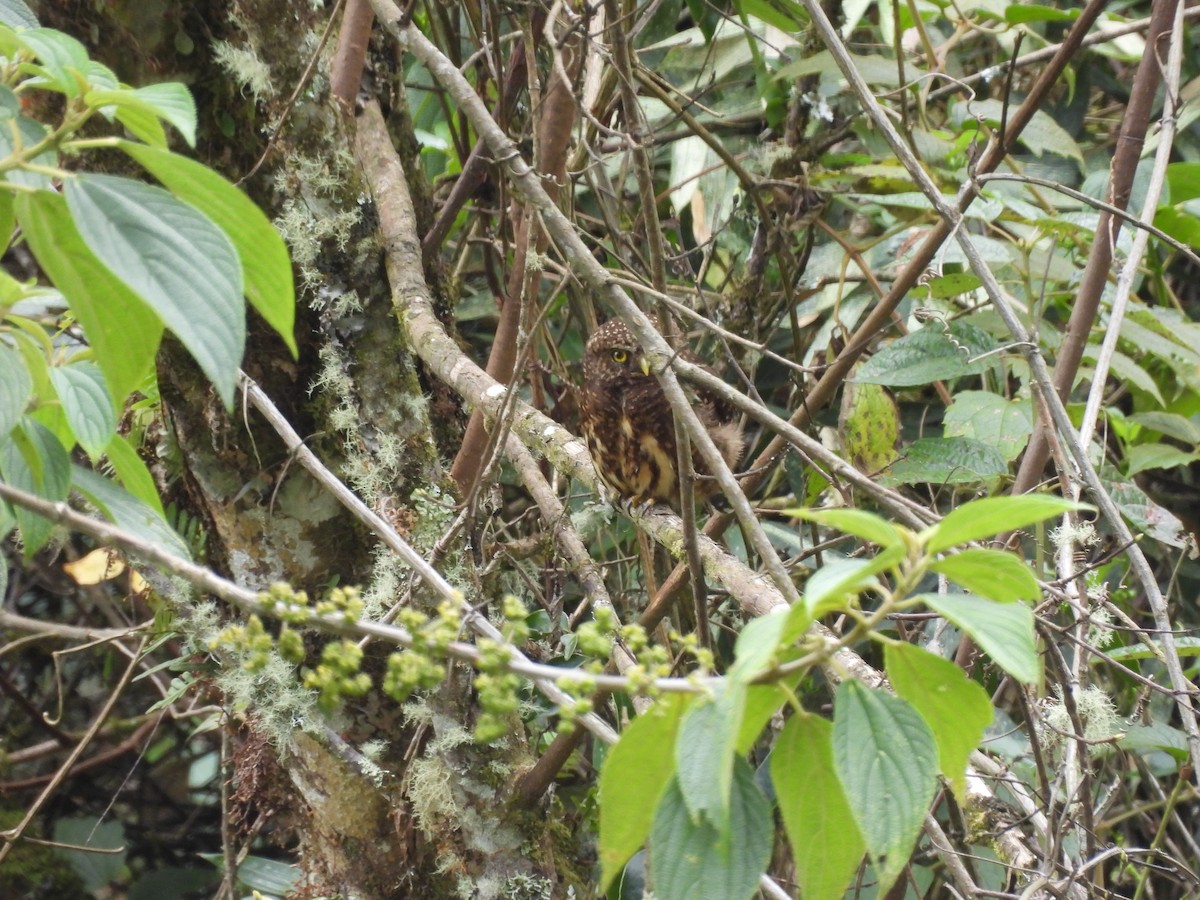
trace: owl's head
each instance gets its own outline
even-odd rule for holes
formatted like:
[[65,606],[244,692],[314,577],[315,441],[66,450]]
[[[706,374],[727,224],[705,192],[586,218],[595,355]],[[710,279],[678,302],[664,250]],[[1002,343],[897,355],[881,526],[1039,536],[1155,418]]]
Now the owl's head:
[[639,344],[626,326],[618,320],[614,319],[605,323],[592,334],[586,344],[584,360],[585,381],[601,381],[611,384],[634,381],[642,381],[651,378],[649,364],[644,358]]

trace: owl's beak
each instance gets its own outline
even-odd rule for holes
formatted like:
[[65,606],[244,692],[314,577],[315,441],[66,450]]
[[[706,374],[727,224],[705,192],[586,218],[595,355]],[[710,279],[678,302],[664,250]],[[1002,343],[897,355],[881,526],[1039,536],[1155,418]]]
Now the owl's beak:
[[639,356],[638,361],[641,369],[644,375],[649,376],[651,373],[651,365],[649,360],[643,356]]

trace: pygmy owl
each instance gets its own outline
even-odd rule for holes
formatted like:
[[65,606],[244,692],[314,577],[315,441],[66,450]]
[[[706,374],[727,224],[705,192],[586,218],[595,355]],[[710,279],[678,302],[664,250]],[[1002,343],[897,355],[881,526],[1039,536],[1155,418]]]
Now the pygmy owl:
[[[610,320],[593,333],[587,341],[583,365],[584,381],[581,396],[581,421],[583,435],[601,480],[611,491],[637,504],[658,501],[680,509],[680,491],[677,473],[676,437],[671,406],[629,329],[618,320]],[[699,390],[693,400],[694,410],[729,466],[735,465],[743,450],[743,439],[733,408],[724,400]],[[716,490],[713,479],[698,478],[694,492],[699,500]],[[693,446],[693,467],[700,476],[708,475],[708,470]],[[680,354],[690,362],[699,362],[686,350]]]

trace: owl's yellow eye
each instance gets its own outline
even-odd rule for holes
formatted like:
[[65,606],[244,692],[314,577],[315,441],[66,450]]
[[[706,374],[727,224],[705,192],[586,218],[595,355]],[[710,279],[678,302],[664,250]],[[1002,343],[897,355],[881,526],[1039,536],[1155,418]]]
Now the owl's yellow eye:
[[612,352],[611,357],[613,361],[619,364],[625,364],[628,360],[628,352],[622,349],[614,349]]

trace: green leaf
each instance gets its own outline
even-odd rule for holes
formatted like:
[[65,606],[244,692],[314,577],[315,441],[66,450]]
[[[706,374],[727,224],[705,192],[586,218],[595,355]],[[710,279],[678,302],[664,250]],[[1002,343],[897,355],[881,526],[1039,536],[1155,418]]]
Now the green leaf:
[[964,594],[921,594],[913,597],[969,634],[986,653],[1009,674],[1022,683],[1031,684],[1038,679],[1040,668],[1034,637],[1034,621],[1032,611],[1022,603],[998,603],[976,596]]
[[655,809],[675,770],[675,739],[688,699],[684,695],[666,695],[627,726],[616,744],[608,751],[599,780],[599,852],[601,864],[601,885],[604,889],[649,836]]
[[707,815],[712,822],[727,821],[733,767],[737,739],[740,733],[746,686],[729,680],[718,688],[715,700],[695,703],[683,720],[675,750],[677,779],[684,799],[692,816]]
[[6,344],[0,342],[0,438],[8,434],[24,414],[33,392],[33,382],[20,354]]
[[968,548],[934,562],[929,566],[932,570],[944,575],[969,591],[1000,602],[1037,599],[1040,595],[1040,588],[1036,578],[1026,563],[1015,554],[1001,550]]
[[885,470],[897,457],[901,431],[899,407],[890,392],[880,385],[857,383],[848,380],[843,386],[843,397],[839,419],[839,427],[845,457],[861,470],[870,473]]
[[[0,191],[0,255],[4,254],[11,245],[15,227],[14,195],[7,191]],[[6,287],[12,287],[19,284],[6,273],[3,273],[2,278]],[[0,294],[7,293],[6,289],[0,286]],[[0,295],[0,306],[7,305]]]
[[946,484],[975,484],[1008,474],[1008,463],[995,447],[978,441],[959,437],[919,439],[905,449],[896,463],[879,477],[880,482],[888,486],[923,483]]
[[933,323],[887,344],[859,368],[853,378],[855,382],[901,387],[929,384],[934,381],[981,374],[988,369],[989,360],[983,359],[973,362],[969,360],[995,349],[998,345],[985,331],[958,319],[948,325]]
[[772,664],[779,646],[791,612],[790,607],[778,607],[746,624],[738,635],[735,645],[735,661],[728,674],[731,679],[747,683]]
[[66,199],[85,243],[108,268],[138,293],[188,349],[213,384],[226,407],[232,406],[235,382],[245,345],[245,314],[241,263],[228,237],[207,216],[159,188],[125,178],[87,174],[68,179],[65,186]]
[[933,299],[945,299],[955,297],[974,290],[981,286],[982,282],[976,275],[970,272],[959,272],[942,275],[930,280],[925,286]]
[[1127,456],[1126,476],[1131,478],[1138,473],[1151,469],[1165,469],[1188,465],[1200,459],[1200,452],[1188,452],[1167,444],[1140,444],[1129,449]]
[[1167,180],[1171,202],[1177,205],[1200,197],[1200,162],[1178,162],[1167,165]]
[[885,548],[904,545],[904,540],[901,528],[873,513],[855,509],[828,509],[818,510],[799,508],[780,510],[781,515],[794,517],[832,527],[842,532],[856,536]]
[[38,21],[35,15],[23,0],[0,0],[0,22],[15,29],[19,28],[32,29],[39,27]]
[[663,900],[749,900],[754,894],[770,860],[773,838],[773,828],[770,805],[755,782],[753,770],[746,761],[738,758],[733,765],[727,820],[717,825],[705,818],[694,818],[690,815],[677,778],[673,778],[658,805],[651,834],[651,869],[653,873],[655,896]]
[[[1082,152],[1075,140],[1052,116],[1042,110],[1038,110],[1017,139],[1039,158],[1047,151],[1056,155],[1072,158],[1083,164]],[[998,127],[1003,115],[1003,102],[994,98],[971,103],[969,112],[972,118],[982,118],[988,120],[994,127]]]
[[1014,4],[1006,7],[1004,11],[1005,20],[1013,24],[1032,22],[1055,21],[1053,22],[1073,21],[1079,17],[1080,9],[1063,10],[1038,4]]
[[1018,529],[1073,511],[1087,510],[1091,507],[1048,494],[1023,494],[1025,495],[984,498],[963,504],[951,512],[938,524],[930,527],[921,536],[930,552],[937,553],[953,547]]
[[735,753],[744,756],[752,749],[765,726],[788,698],[790,692],[794,691],[804,676],[804,672],[796,672],[777,682],[766,684],[749,685],[746,689],[740,731],[735,744]]
[[1154,431],[1191,445],[1200,445],[1200,424],[1179,414],[1157,411],[1144,412],[1128,416],[1128,421],[1133,422],[1149,430]]
[[[1127,382],[1130,387],[1134,387],[1147,393],[1160,405],[1166,405],[1166,401],[1152,375],[1139,363],[1125,354],[1118,351],[1113,353],[1110,366],[1111,372],[1119,381]],[[1094,360],[1098,357],[1100,348],[1096,345],[1089,343],[1082,353],[1084,359]]]
[[[26,416],[7,436],[0,436],[0,477],[10,485],[51,502],[66,500],[70,479],[70,461],[66,450],[52,433],[40,423]],[[14,504],[13,511],[21,533],[25,555],[28,560],[49,539],[54,527],[51,521]]]
[[116,430],[117,419],[103,375],[97,365],[86,360],[69,365],[53,367],[50,371],[51,378],[75,438],[92,459],[97,459],[111,440]]
[[53,832],[54,840],[61,844],[90,849],[72,849],[62,846],[58,851],[82,881],[87,893],[93,895],[99,893],[121,875],[126,863],[126,852],[112,853],[95,852],[101,850],[122,850],[126,840],[123,826],[118,821],[100,822],[95,816],[63,817],[55,820]]
[[172,125],[180,134],[188,145],[194,149],[197,123],[197,114],[194,100],[191,93],[184,84],[177,82],[165,82],[142,87],[135,89],[132,93],[150,106],[160,118]]
[[833,746],[835,768],[879,878],[878,892],[881,896],[889,889],[906,866],[937,787],[937,748],[929,726],[908,703],[881,690],[872,690],[852,678],[839,685],[834,702]]
[[877,574],[895,565],[905,556],[905,549],[901,546],[894,546],[869,559],[833,559],[810,576],[806,584],[803,599],[805,608],[812,619],[819,618],[829,612],[844,608],[847,597],[859,593],[872,585]]
[[[1122,662],[1152,658],[1164,659],[1164,651],[1160,650],[1156,651],[1142,643],[1136,643],[1124,647],[1114,648],[1105,652],[1113,661]],[[1179,657],[1200,656],[1200,637],[1176,636],[1173,641]],[[1150,643],[1156,647],[1161,647],[1161,640],[1150,639]],[[1096,662],[1104,661],[1097,658]]]
[[47,79],[46,87],[60,91],[70,97],[75,97],[80,94],[82,82],[86,80],[90,62],[87,51],[82,43],[65,33],[46,28],[35,28],[19,33],[19,39],[39,61],[40,65],[25,64],[25,68]]
[[153,478],[145,463],[124,436],[114,435],[104,452],[122,485],[136,498],[147,505],[165,520],[166,516]]
[[818,716],[802,713],[790,719],[779,736],[770,758],[770,771],[780,813],[793,851],[800,894],[806,900],[840,900],[853,877],[866,848],[835,768],[832,743],[832,724]]
[[[13,131],[7,122],[0,121],[0,161],[11,157],[19,151],[27,150],[40,142],[47,136],[49,129],[44,125],[22,115],[16,115],[17,135],[14,139]],[[53,180],[49,174],[16,167],[3,172],[3,179],[14,184],[36,189],[50,188]],[[53,147],[49,147],[27,161],[37,166],[52,167],[57,165],[57,153]],[[9,88],[0,88],[0,93],[6,92],[11,95]]]
[[136,96],[134,92],[127,88],[90,90],[84,97],[86,104],[107,116],[113,116],[133,134],[141,140],[158,147],[165,147],[167,142],[165,131],[161,124],[156,110],[152,105]]
[[981,686],[972,680],[954,663],[909,644],[888,644],[885,651],[886,669],[890,681],[898,695],[910,703],[928,724],[937,743],[940,771],[950,782],[960,801],[965,798],[967,758],[981,744],[986,728],[993,722],[994,712],[989,695]]
[[1010,401],[997,394],[983,391],[964,391],[956,395],[944,418],[944,433],[946,437],[963,437],[993,446],[1007,462],[1013,461],[1024,449],[1034,426],[1030,401]]
[[[808,75],[819,74],[834,79],[841,90],[848,86],[840,69],[828,50],[823,50],[816,53],[808,55],[779,69],[773,76],[777,79],[793,80]],[[879,55],[861,55],[852,53],[850,56],[854,64],[854,68],[867,83],[895,87],[899,85],[899,74],[896,62]]]
[[189,549],[183,540],[154,509],[135,497],[120,486],[90,470],[77,466],[72,466],[70,471],[71,485],[82,494],[114,524],[147,542],[157,545],[175,555],[187,559],[191,558]]
[[[237,870],[238,881],[249,889],[258,891],[270,897],[284,897],[290,895],[298,886],[303,874],[297,866],[257,856],[249,856],[240,863]],[[223,870],[225,861],[224,855],[219,853],[201,853],[197,855]]]
[[92,254],[77,231],[64,199],[55,192],[22,193],[16,200],[16,210],[24,235],[38,262],[66,299],[83,330],[109,386],[115,408],[121,407],[126,397],[142,382],[152,366],[162,333],[161,322],[150,308]]
[[1116,743],[1123,749],[1145,756],[1154,751],[1166,752],[1180,762],[1187,761],[1189,754],[1186,733],[1161,721],[1147,726],[1136,724],[1125,726],[1125,735]]
[[295,356],[298,352],[294,336],[295,300],[291,266],[286,245],[265,215],[247,196],[215,172],[199,163],[165,151],[129,142],[120,142],[120,148],[139,163],[175,195],[203,212],[223,229],[234,243],[244,268],[246,296],[271,327],[277,331]]

